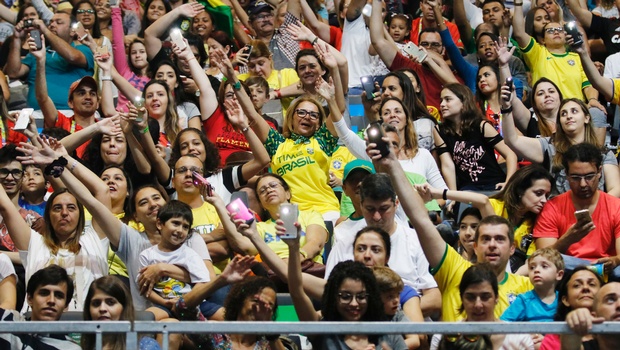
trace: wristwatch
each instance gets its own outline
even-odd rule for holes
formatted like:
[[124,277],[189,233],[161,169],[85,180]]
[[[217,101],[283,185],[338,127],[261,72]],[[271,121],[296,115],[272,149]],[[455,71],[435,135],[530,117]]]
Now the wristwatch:
[[197,89],[195,93],[196,98],[197,97],[200,97],[201,95],[201,93],[199,89]]

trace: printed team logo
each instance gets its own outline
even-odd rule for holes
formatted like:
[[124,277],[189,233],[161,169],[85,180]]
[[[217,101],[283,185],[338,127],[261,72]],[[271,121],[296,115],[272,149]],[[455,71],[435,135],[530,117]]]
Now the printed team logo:
[[314,153],[314,149],[312,148],[307,148],[306,150],[309,155],[313,155]]
[[340,169],[342,166],[342,162],[338,160],[337,160],[333,162],[333,168],[336,169]]
[[508,296],[508,303],[511,304],[516,300],[516,294],[514,293],[509,293]]
[[574,66],[575,65],[575,61],[571,59],[572,60],[568,60],[567,62],[570,66]]

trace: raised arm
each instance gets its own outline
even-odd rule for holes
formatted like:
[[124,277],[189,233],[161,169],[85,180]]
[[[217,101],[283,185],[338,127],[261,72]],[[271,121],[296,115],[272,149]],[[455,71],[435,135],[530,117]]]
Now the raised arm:
[[523,13],[523,7],[522,9],[523,2],[515,2],[515,4],[512,22],[513,34],[514,39],[516,40],[520,47],[526,47],[529,43],[532,37],[526,33],[525,28],[525,21]]
[[614,81],[611,79],[603,77],[599,72],[586,50],[583,44],[575,49],[580,56],[582,65],[586,75],[588,79],[594,88],[604,96],[607,101],[613,100],[614,96]]
[[[303,281],[301,269],[301,259],[299,238],[301,236],[299,223],[296,222],[295,225],[298,231],[297,238],[295,239],[282,239],[289,247],[288,271],[289,281],[289,292],[293,302],[295,309],[300,321],[319,321],[319,316],[315,310],[311,300],[304,290],[303,285]],[[282,235],[287,231],[280,225],[284,224],[278,219],[276,228],[277,234]]]
[[33,38],[27,39],[31,54],[35,57],[36,61],[35,88],[35,96],[44,117],[44,127],[49,128],[54,127],[56,123],[58,115],[58,112],[51,98],[48,93],[46,77],[46,49],[45,44],[46,38],[44,34],[41,34],[41,39],[42,47],[40,50],[36,50],[36,45]]
[[6,193],[4,187],[0,186],[0,214],[3,218],[6,225],[7,230],[17,249],[21,251],[28,251],[31,234],[31,229],[24,219],[22,217],[13,203]]
[[[396,192],[406,214],[417,233],[422,248],[431,268],[439,266],[443,258],[447,248],[446,244],[427,214],[427,210],[422,199],[409,183],[401,166],[392,151],[386,157],[382,158],[379,151],[375,149],[375,144],[370,144],[368,154],[373,160],[375,167],[378,171],[382,170],[390,176]],[[388,138],[383,138],[386,142]]]
[[40,17],[47,24],[49,24],[54,15],[54,12],[47,6],[43,0],[31,0],[32,5],[34,6]]
[[21,62],[21,54],[22,40],[26,40],[26,34],[23,29],[23,21],[16,24],[14,28],[13,40],[9,43],[9,53],[6,66],[4,68],[4,73],[10,77],[15,79],[20,78],[24,76],[29,72],[30,68]]
[[192,18],[200,13],[204,10],[204,6],[197,2],[188,2],[174,9],[158,19],[147,28],[144,33],[145,43],[148,59],[151,60],[159,52],[162,47],[162,37],[173,25],[177,19],[182,16]]
[[568,6],[571,12],[582,26],[587,29],[591,26],[593,13],[587,10],[587,6],[586,8],[581,7],[578,0],[566,0],[565,2]]
[[241,107],[242,107],[246,115],[251,121],[250,123],[252,128],[262,143],[266,142],[269,132],[270,126],[255,109],[250,98],[241,86],[241,82],[237,79],[235,72],[229,59],[221,49],[216,49],[211,51],[211,62],[216,65],[232,85]]
[[112,48],[114,60],[114,66],[119,72],[123,73],[129,68],[127,56],[126,52],[125,52],[124,35],[122,20],[122,12],[117,2],[117,6],[111,6],[112,37]]
[[[382,16],[382,0],[372,0],[372,12],[370,18],[369,25],[371,42],[380,57],[387,67],[391,66],[398,51],[398,48],[385,38],[384,33],[384,26]],[[347,17],[350,11],[353,3],[360,0],[352,0],[347,13]]]
[[[130,102],[128,107],[129,111],[127,115],[123,117],[127,123],[131,124],[137,128],[139,134],[138,139],[139,144],[143,153],[150,162],[150,165],[160,183],[165,184],[170,180],[171,169],[165,160],[159,155],[155,144],[149,132],[147,112],[145,107],[143,107],[138,110],[133,103]],[[137,119],[139,111],[144,115],[141,121]]]
[[[498,57],[499,73],[500,71],[499,82],[505,82],[507,78],[511,77],[512,75],[509,63],[516,48],[515,46],[509,50],[507,47],[507,39],[500,37],[495,44],[495,49],[497,53]],[[524,134],[531,119],[531,114],[528,108],[524,105],[520,99],[515,96],[512,100],[513,115],[514,121],[518,129]]]
[[89,66],[89,62],[84,53],[74,47],[69,43],[52,32],[46,27],[42,20],[35,20],[35,25],[37,25],[41,31],[41,34],[44,34],[49,45],[56,53],[67,61],[71,65],[83,68],[87,68]]
[[438,78],[442,84],[460,83],[453,74],[451,69],[445,61],[442,56],[432,51],[426,51],[428,55],[424,62],[425,62],[427,66],[434,74]]
[[108,118],[117,114],[114,103],[113,97],[111,72],[112,68],[112,56],[105,58],[98,54],[95,55],[95,60],[101,70],[100,80],[101,82],[101,95],[100,104],[104,117]]
[[15,25],[17,21],[17,13],[12,11],[3,3],[0,6],[0,18],[4,19],[7,22],[11,24]]
[[110,118],[105,118],[85,128],[67,136],[60,141],[67,151],[69,153],[71,153],[87,141],[92,140],[94,136],[101,133],[107,135],[113,136],[118,134],[121,132],[120,125],[120,116],[117,115]]
[[462,41],[465,47],[467,47],[472,44],[473,34],[473,30],[469,20],[466,13],[464,0],[454,0],[452,5],[453,11],[454,21],[457,26]]
[[307,2],[307,0],[289,0],[289,7],[292,4],[290,3],[299,2],[301,6],[301,12],[302,12],[305,25],[317,36],[324,41],[329,43],[331,38],[330,29],[330,25],[320,20],[319,20]]

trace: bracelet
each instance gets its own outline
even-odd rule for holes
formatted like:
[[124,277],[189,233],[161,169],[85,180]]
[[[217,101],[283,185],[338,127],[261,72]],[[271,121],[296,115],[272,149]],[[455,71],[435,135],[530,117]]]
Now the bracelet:
[[277,99],[281,99],[282,97],[282,95],[280,89],[275,89],[274,92],[276,96]]
[[59,158],[55,160],[44,169],[44,174],[47,176],[52,176],[56,178],[60,177],[64,170],[68,162],[64,157],[59,157]]
[[317,43],[319,38],[317,37],[319,36],[315,36],[314,40],[311,42],[311,46],[312,44],[313,46]]
[[241,83],[242,82],[238,81],[233,84],[232,85],[233,89],[237,91],[239,91],[241,88]]
[[139,131],[141,134],[147,134],[145,133],[149,132],[149,126],[147,125],[144,129]]
[[598,98],[597,98],[592,97],[588,99],[588,102],[592,100],[597,100],[598,102]]
[[100,76],[100,80],[103,81],[112,81],[112,77],[110,76]]
[[247,132],[250,128],[251,127],[247,126],[241,130],[243,133]]
[[445,202],[447,199],[447,195],[448,189],[444,189],[443,192],[442,197]]
[[505,109],[503,108],[500,109],[501,114],[504,114],[511,113],[513,110],[512,104],[511,106]]
[[72,173],[75,168],[78,162],[76,161],[78,160],[74,160],[69,170],[70,170]]

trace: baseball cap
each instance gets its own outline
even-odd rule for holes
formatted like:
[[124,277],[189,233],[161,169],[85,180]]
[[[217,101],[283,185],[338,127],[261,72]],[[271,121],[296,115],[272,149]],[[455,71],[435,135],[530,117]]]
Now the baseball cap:
[[80,79],[72,83],[69,89],[69,102],[72,98],[72,96],[75,90],[80,86],[85,85],[90,87],[97,92],[97,95],[99,93],[98,89],[98,85],[95,79],[91,76],[85,76]]
[[369,161],[360,159],[356,159],[346,164],[344,171],[343,181],[346,181],[347,178],[351,172],[357,169],[361,169],[366,171],[370,174],[374,174],[375,170],[373,164]]
[[262,12],[269,12],[274,10],[274,9],[271,5],[264,1],[260,0],[259,1],[255,1],[251,3],[248,7],[247,11],[249,16],[254,16]]

